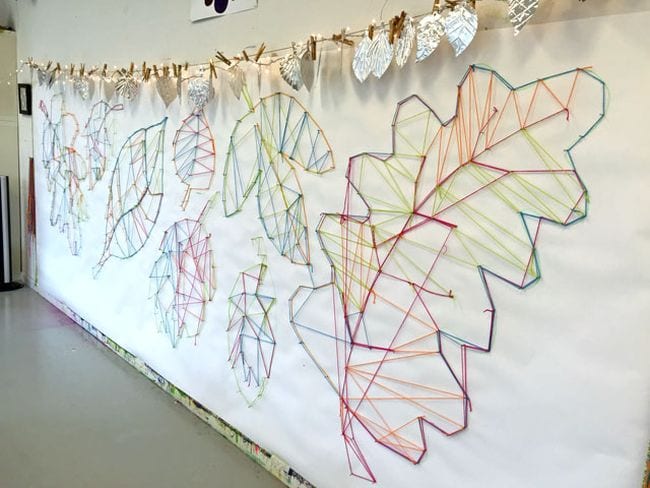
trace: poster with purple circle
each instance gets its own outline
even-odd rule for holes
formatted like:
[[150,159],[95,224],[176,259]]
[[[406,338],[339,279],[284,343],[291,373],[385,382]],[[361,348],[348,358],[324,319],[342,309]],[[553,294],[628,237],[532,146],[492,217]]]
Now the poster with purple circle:
[[257,8],[257,0],[191,0],[190,17],[192,22],[214,17],[216,17],[243,11]]

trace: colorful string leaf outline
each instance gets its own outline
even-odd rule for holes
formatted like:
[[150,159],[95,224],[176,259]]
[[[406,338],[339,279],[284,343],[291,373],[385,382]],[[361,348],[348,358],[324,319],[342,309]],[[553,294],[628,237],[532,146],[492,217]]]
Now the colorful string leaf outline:
[[85,154],[89,167],[89,181],[88,185],[90,190],[94,189],[95,184],[102,179],[106,169],[107,161],[111,154],[115,129],[114,124],[114,116],[116,112],[123,110],[123,104],[117,104],[112,106],[105,101],[101,100],[93,105],[91,109],[90,114],[84,128],[85,150]]
[[466,350],[491,351],[496,313],[487,278],[493,276],[523,290],[540,278],[536,245],[542,221],[568,226],[587,215],[587,190],[576,170],[571,152],[604,117],[606,101],[605,83],[587,69],[575,69],[515,87],[492,69],[472,65],[458,87],[455,115],[445,123],[416,95],[399,103],[393,124],[393,149],[390,154],[364,153],[350,159],[347,175],[348,183],[343,213],[323,215],[317,231],[322,249],[333,268],[331,284],[299,287],[289,301],[292,326],[301,343],[339,396],[342,433],[351,473],[371,481],[376,480],[357,435],[360,429],[381,445],[418,464],[427,450],[425,427],[430,426],[449,436],[467,427],[469,402]]
[[222,198],[226,216],[231,216],[240,211],[250,195],[255,189],[259,215],[266,235],[278,252],[294,264],[310,265],[310,247],[304,197],[295,167],[300,167],[309,173],[322,174],[334,169],[334,165],[331,148],[321,129],[306,110],[295,98],[280,92],[262,99],[254,107],[245,93],[250,109],[248,113],[237,122],[231,136],[225,166]]
[[267,382],[270,377],[276,343],[270,320],[270,313],[277,300],[265,290],[268,268],[266,262],[266,256],[262,249],[262,237],[252,239],[258,247],[258,255],[261,259],[260,263],[240,273],[234,285],[229,298],[228,321],[227,333],[228,337],[229,361],[235,375],[240,393],[251,407],[262,395]]
[[48,190],[52,195],[51,199],[50,224],[54,227],[58,226],[59,232],[66,234],[70,251],[74,255],[79,255],[82,243],[81,222],[87,219],[84,196],[80,183],[88,176],[84,160],[76,149],[76,144],[79,133],[79,124],[75,115],[67,111],[61,95],[54,95],[50,101],[50,107],[49,111],[43,99],[39,102],[39,107],[45,117],[43,125],[41,146],[43,165],[47,172],[46,177]]
[[190,195],[193,190],[209,190],[215,171],[216,157],[215,142],[203,110],[196,110],[185,119],[175,135],[173,142],[173,158],[177,174],[187,189],[181,206],[185,210],[189,201]]
[[167,116],[160,122],[147,128],[139,129],[127,138],[118,155],[111,177],[106,217],[106,235],[103,253],[93,272],[96,277],[108,259],[112,256],[122,259],[130,258],[139,252],[147,241],[156,222],[160,211],[163,196],[164,144],[164,136]]
[[197,339],[205,322],[207,304],[213,299],[216,289],[215,267],[210,234],[204,229],[204,223],[208,213],[214,204],[214,198],[207,203],[198,219],[184,219],[175,223],[166,230],[160,246],[162,253],[155,263],[150,276],[154,290],[155,309],[160,329],[167,334],[173,347],[177,346],[180,340],[185,337]]

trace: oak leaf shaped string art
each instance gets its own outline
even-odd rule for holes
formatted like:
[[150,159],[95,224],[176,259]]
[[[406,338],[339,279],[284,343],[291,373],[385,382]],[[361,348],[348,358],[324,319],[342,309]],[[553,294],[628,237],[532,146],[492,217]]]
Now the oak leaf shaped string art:
[[54,227],[58,227],[59,232],[66,234],[71,255],[79,255],[82,241],[81,224],[87,217],[85,209],[85,199],[81,184],[88,174],[83,157],[77,152],[76,147],[79,131],[79,124],[75,115],[65,109],[65,105],[60,95],[56,95],[51,98],[49,110],[44,101],[40,100],[39,107],[44,116],[41,144],[41,155],[46,174],[47,187],[51,195],[50,224]]
[[124,259],[130,258],[140,251],[148,239],[159,215],[163,196],[163,166],[164,136],[167,117],[160,122],[147,128],[139,129],[127,138],[118,155],[111,177],[106,218],[106,233],[104,249],[101,257],[93,272],[96,277],[104,264],[112,256]]
[[260,250],[257,255],[262,259],[260,263],[240,273],[234,285],[229,298],[227,331],[229,354],[228,360],[231,365],[241,394],[250,407],[262,396],[269,377],[270,378],[276,343],[272,327],[271,311],[276,302],[268,282],[266,256],[262,250],[262,237],[252,239]]
[[366,153],[350,158],[345,204],[342,213],[323,215],[317,231],[322,249],[333,268],[331,283],[299,287],[290,300],[291,324],[301,343],[339,396],[342,433],[352,474],[375,482],[359,432],[366,431],[375,441],[416,464],[426,452],[425,427],[430,426],[449,436],[467,427],[469,403],[466,350],[491,351],[496,310],[488,286],[488,275],[524,289],[540,278],[536,245],[543,220],[567,226],[587,216],[587,191],[574,166],[571,151],[603,119],[605,108],[605,84],[587,69],[576,69],[514,87],[492,69],[472,65],[458,86],[455,115],[445,123],[416,95],[399,103],[393,124],[393,148],[391,153]]
[[181,338],[186,337],[198,338],[205,320],[207,304],[211,301],[216,290],[215,268],[213,254],[210,241],[211,237],[204,228],[204,222],[213,204],[213,200],[209,200],[198,219],[184,219],[175,223],[166,230],[160,246],[161,254],[154,265],[150,276],[154,290],[155,306],[156,314],[161,330],[167,334],[173,347],[177,346]]
[[226,216],[231,216],[240,211],[252,192],[256,194],[259,216],[267,237],[279,253],[295,264],[310,265],[310,249],[304,197],[297,174],[297,166],[313,174],[323,174],[334,168],[331,148],[322,131],[307,111],[294,97],[278,93],[263,99],[237,122],[231,136],[225,166],[222,198]]

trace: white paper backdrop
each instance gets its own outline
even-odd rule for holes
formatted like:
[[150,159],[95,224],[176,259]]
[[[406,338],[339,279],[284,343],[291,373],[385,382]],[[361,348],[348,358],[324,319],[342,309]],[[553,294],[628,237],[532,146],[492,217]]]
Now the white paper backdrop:
[[[473,406],[467,430],[447,439],[430,428],[427,437],[429,451],[420,465],[414,466],[380,446],[364,441],[365,451],[381,486],[557,486],[632,487],[640,484],[649,429],[648,290],[650,222],[644,213],[650,202],[647,191],[650,145],[646,133],[649,104],[645,91],[649,76],[644,61],[650,54],[643,38],[650,14],[636,14],[527,27],[514,41],[510,30],[481,32],[465,54],[456,60],[445,45],[429,61],[387,74],[382,80],[359,85],[351,75],[347,55],[339,65],[337,52],[321,68],[320,80],[310,95],[303,91],[297,95],[325,131],[334,151],[337,169],[326,176],[299,175],[307,201],[316,274],[326,279],[329,271],[312,232],[321,212],[340,212],[345,188],[344,173],[350,156],[366,151],[390,152],[390,126],[397,101],[417,92],[444,120],[453,113],[456,85],[470,63],[489,64],[515,85],[578,66],[592,66],[609,85],[611,104],[603,124],[574,153],[575,163],[591,195],[590,215],[584,222],[566,229],[544,224],[538,247],[543,278],[540,283],[523,292],[492,279],[490,285],[498,313],[494,348],[490,354],[469,353],[470,389]],[[108,175],[87,198],[90,220],[82,226],[83,245],[80,257],[71,256],[64,236],[48,225],[49,203],[38,145],[42,116],[34,115],[37,174],[39,288],[63,301],[99,329],[261,445],[287,460],[296,470],[319,487],[368,486],[366,482],[349,476],[340,430],[337,398],[297,341],[288,323],[287,299],[298,285],[310,282],[305,269],[288,265],[266,241],[270,272],[278,303],[273,315],[277,346],[272,375],[263,398],[250,409],[241,397],[227,362],[227,298],[238,273],[257,262],[250,238],[264,235],[252,200],[239,215],[227,220],[218,205],[208,220],[217,266],[217,291],[197,345],[186,339],[174,350],[164,334],[157,333],[148,279],[164,230],[181,217],[197,217],[210,192],[195,192],[186,213],[179,210],[184,188],[172,170],[171,143],[174,132],[191,109],[187,101],[173,103],[167,112],[153,90],[146,90],[121,113],[115,151],[131,132],[168,116],[165,155],[165,195],[159,219],[145,248],[129,261],[109,260],[96,281],[91,274],[103,247]],[[247,111],[244,103],[236,100],[224,84],[207,112],[217,146],[217,173],[212,190],[220,189],[227,142],[235,121]],[[67,95],[67,108],[83,121],[91,104]],[[277,75],[264,75],[263,95],[287,89]],[[35,88],[34,100],[48,99],[51,93]]]

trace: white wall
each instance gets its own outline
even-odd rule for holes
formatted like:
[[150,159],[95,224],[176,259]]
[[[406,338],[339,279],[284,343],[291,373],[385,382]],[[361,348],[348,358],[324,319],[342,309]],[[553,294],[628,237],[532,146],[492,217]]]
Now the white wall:
[[[435,486],[638,486],[642,475],[648,428],[648,377],[647,280],[649,223],[638,212],[650,204],[647,189],[648,140],[644,133],[648,101],[646,96],[648,46],[637,41],[644,36],[650,13],[637,13],[528,26],[515,40],[509,30],[482,31],[466,54],[455,60],[445,45],[436,58],[361,86],[350,76],[348,55],[339,66],[337,53],[331,53],[320,82],[311,94],[297,94],[324,128],[336,153],[337,171],[326,179],[309,180],[314,213],[340,210],[346,158],[362,151],[387,150],[395,103],[416,92],[446,117],[453,109],[455,85],[470,63],[485,63],[497,69],[515,85],[576,66],[593,66],[609,85],[612,100],[605,122],[576,153],[577,164],[591,193],[591,213],[586,222],[566,230],[546,225],[540,245],[543,280],[525,293],[494,283],[493,293],[499,311],[495,349],[490,355],[470,354],[473,410],[468,431],[449,439],[428,432],[429,454],[416,467],[367,441],[368,456],[382,486],[422,485],[435,482]],[[244,405],[227,366],[225,341],[226,301],[238,269],[254,263],[247,239],[260,234],[254,214],[246,214],[234,222],[216,215],[210,223],[218,264],[218,290],[199,344],[184,343],[175,351],[155,328],[147,278],[164,229],[181,215],[176,199],[180,195],[168,162],[166,205],[147,247],[129,262],[109,262],[97,281],[89,273],[101,250],[106,187],[89,196],[90,221],[84,228],[84,250],[79,258],[70,257],[64,238],[47,225],[48,196],[42,179],[39,183],[39,271],[42,290],[67,303],[93,324],[257,442],[282,457],[317,486],[367,486],[365,482],[349,478],[337,420],[338,401],[298,344],[287,323],[286,298],[306,276],[286,269],[267,242],[271,268],[280,270],[273,280],[279,301],[276,317],[277,357],[265,397],[251,409]],[[259,10],[193,25],[186,22],[190,7],[182,2],[134,2],[125,0],[88,6],[85,1],[19,3],[17,22],[19,56],[77,62],[199,61],[218,48],[229,53],[265,40],[271,48],[312,32],[328,33],[344,25],[359,26],[378,15],[383,1],[339,2],[336,9],[316,1],[260,0]],[[243,113],[244,107],[225,90],[208,110],[217,142],[219,176],[232,123]],[[154,93],[146,92],[124,114],[117,145],[134,129],[158,120],[166,113]],[[546,2],[539,14],[551,18],[550,10],[581,9],[590,16],[612,8],[616,2]],[[21,162],[32,152],[30,119],[21,119]],[[190,106],[176,103],[170,109],[167,142]],[[404,8],[418,13],[422,1],[390,2],[387,12]],[[261,91],[287,90],[276,75],[267,75]],[[71,98],[68,105],[82,120],[89,106]],[[648,10],[650,2],[625,2],[630,9]],[[200,195],[187,214],[200,209]],[[48,98],[48,93],[38,89],[35,97]],[[36,137],[43,118],[36,117]]]

